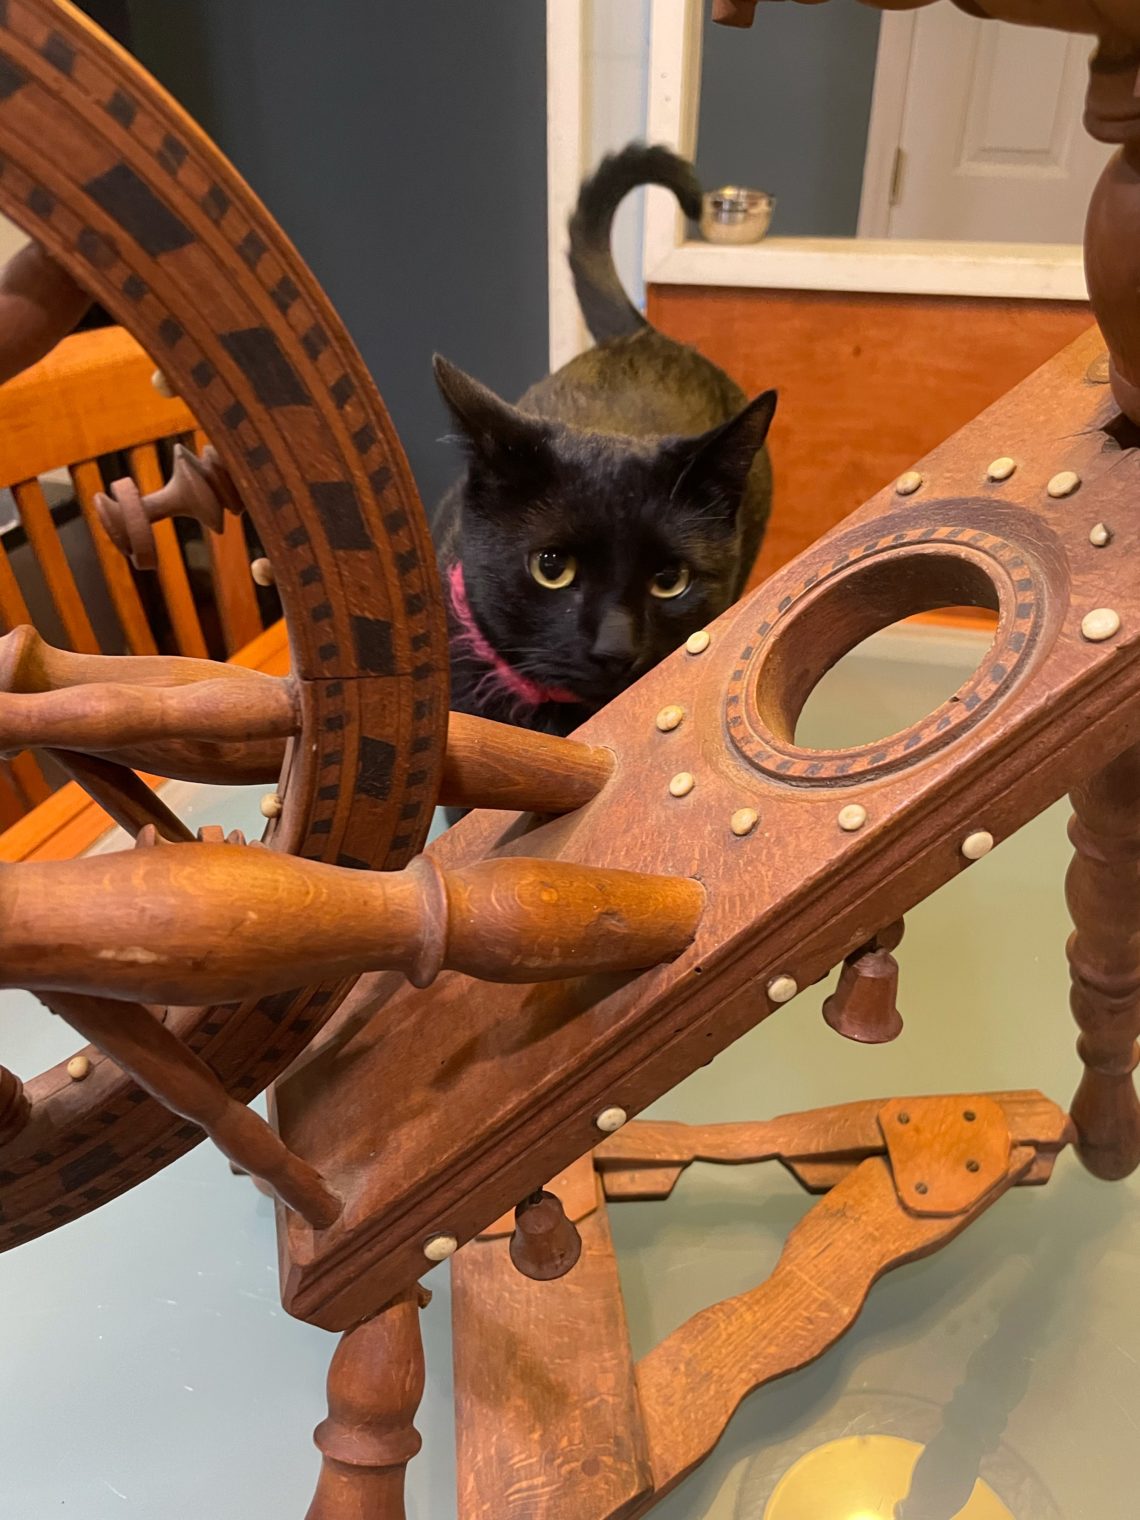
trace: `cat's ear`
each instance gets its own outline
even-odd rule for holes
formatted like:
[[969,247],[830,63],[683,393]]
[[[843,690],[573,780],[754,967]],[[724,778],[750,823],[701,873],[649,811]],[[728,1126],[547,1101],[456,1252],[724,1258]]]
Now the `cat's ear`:
[[475,454],[488,462],[493,460],[501,464],[512,458],[531,459],[547,435],[547,427],[542,421],[524,414],[437,353],[432,360],[436,382],[451,415]]
[[776,409],[777,391],[770,390],[761,394],[728,421],[694,438],[684,440],[680,447],[682,467],[676,488],[688,497],[712,506],[725,505],[735,510],[756,454],[765,442]]

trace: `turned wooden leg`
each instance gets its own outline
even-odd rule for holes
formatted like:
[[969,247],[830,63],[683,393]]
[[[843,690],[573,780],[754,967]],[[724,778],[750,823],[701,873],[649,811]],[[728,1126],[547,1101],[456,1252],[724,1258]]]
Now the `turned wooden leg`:
[[1067,945],[1072,977],[1071,1008],[1081,1031],[1077,1049],[1086,1068],[1070,1111],[1078,1134],[1077,1151],[1086,1168],[1099,1178],[1115,1181],[1132,1173],[1140,1163],[1140,1106],[1132,1076],[1140,1056],[1140,816],[1140,746],[1128,750],[1072,794],[1075,812],[1069,831],[1076,853],[1066,879],[1066,894],[1075,929]]
[[380,1314],[344,1334],[333,1356],[328,1377],[329,1417],[318,1426],[314,1438],[322,1454],[321,1475],[306,1520],[405,1520],[404,1479],[406,1465],[418,1451],[422,1441],[412,1422],[424,1391],[425,1371],[418,1312],[429,1296],[418,1286],[394,1299]]

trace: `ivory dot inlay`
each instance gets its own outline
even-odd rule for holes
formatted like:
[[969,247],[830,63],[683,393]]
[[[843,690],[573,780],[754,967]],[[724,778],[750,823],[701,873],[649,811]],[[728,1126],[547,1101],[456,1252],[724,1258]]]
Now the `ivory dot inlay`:
[[691,634],[686,641],[685,648],[690,655],[698,655],[702,653],[708,648],[711,641],[711,636],[708,631],[702,629]]
[[1017,469],[1016,461],[1008,456],[1001,456],[990,463],[987,472],[987,476],[991,481],[1002,482],[1010,478]]
[[899,476],[895,484],[896,494],[907,496],[915,493],[924,483],[924,477],[918,471],[908,471]]
[[1077,472],[1070,470],[1060,472],[1052,477],[1047,484],[1047,493],[1052,498],[1064,498],[1075,492],[1081,483],[1081,478]]
[[671,778],[668,789],[671,795],[676,798],[681,798],[689,794],[695,786],[695,779],[692,773],[686,771],[678,773]]
[[600,1111],[595,1120],[595,1125],[598,1130],[607,1134],[617,1132],[627,1121],[628,1115],[624,1109],[618,1106],[612,1106]]
[[758,821],[758,815],[756,811],[750,808],[742,808],[733,813],[730,822],[731,832],[738,837],[744,837],[752,832]]
[[677,728],[683,720],[685,714],[683,708],[674,704],[666,706],[659,711],[656,717],[656,727],[663,732],[671,731]]
[[993,849],[994,841],[992,834],[983,830],[971,832],[963,841],[961,847],[961,854],[967,859],[973,861],[979,860]]
[[774,977],[767,985],[767,993],[770,1000],[775,1003],[780,1004],[789,1001],[797,995],[799,989],[795,980],[790,975],[784,974]]
[[252,561],[250,567],[251,576],[255,584],[264,587],[271,586],[276,582],[272,565],[268,558],[260,557]]
[[1112,638],[1120,629],[1122,623],[1119,615],[1113,608],[1097,608],[1086,614],[1081,623],[1081,631],[1084,638],[1092,642],[1099,642]]
[[861,804],[849,804],[840,809],[837,819],[840,829],[847,832],[854,832],[861,828],[867,820],[867,811]]
[[1089,534],[1089,542],[1096,547],[1103,547],[1110,543],[1112,538],[1111,530],[1102,522],[1094,525]]
[[283,800],[279,794],[271,793],[264,796],[261,800],[259,806],[262,816],[268,819],[274,819],[281,815],[283,808]]
[[81,1054],[73,1057],[67,1062],[67,1075],[74,1081],[82,1081],[87,1077],[91,1069],[91,1063],[87,1056]]
[[458,1242],[455,1236],[442,1234],[432,1237],[424,1243],[423,1254],[430,1262],[441,1262],[453,1256],[458,1248]]

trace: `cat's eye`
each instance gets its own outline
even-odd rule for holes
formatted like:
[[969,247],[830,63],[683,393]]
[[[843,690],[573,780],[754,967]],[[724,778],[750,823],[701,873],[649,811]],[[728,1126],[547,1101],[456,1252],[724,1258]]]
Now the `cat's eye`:
[[545,549],[531,554],[529,558],[529,567],[532,578],[545,589],[558,590],[566,588],[574,581],[577,571],[577,562],[572,555],[557,549]]
[[671,599],[682,595],[688,588],[691,582],[691,574],[688,567],[682,563],[658,571],[652,578],[649,586],[650,594],[659,599]]

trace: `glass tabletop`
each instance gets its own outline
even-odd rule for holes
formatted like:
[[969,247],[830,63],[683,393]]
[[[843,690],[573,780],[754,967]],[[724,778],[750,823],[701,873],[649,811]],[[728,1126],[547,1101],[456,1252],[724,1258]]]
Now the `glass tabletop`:
[[[1134,1520],[1131,1442],[1140,1432],[1140,1182],[1097,1183],[1066,1153],[1047,1188],[1015,1190],[936,1256],[896,1271],[875,1287],[854,1330],[813,1365],[746,1400],[712,1458],[652,1512],[663,1520],[892,1520],[896,1502],[911,1491],[896,1520]],[[324,1413],[323,1383],[334,1338],[285,1316],[277,1298],[274,1226],[269,1203],[205,1144],[140,1188],[71,1226],[0,1257],[7,1334],[0,1380],[0,1481],[4,1516],[19,1520],[74,1514],[86,1520],[285,1520],[305,1513],[318,1462],[308,1434]],[[651,1114],[696,1122],[756,1118],[864,1097],[1034,1087],[1066,1105],[1078,1081],[1065,961],[1066,805],[1058,805],[910,914],[899,954],[904,1035],[888,1047],[855,1047],[826,1028],[818,1010],[834,979],[799,997],[652,1107]],[[773,1267],[786,1234],[812,1203],[779,1166],[724,1168],[695,1165],[666,1202],[610,1205],[634,1353],[643,1353],[701,1307],[756,1286]],[[972,638],[885,636],[837,666],[806,716],[805,743],[851,742],[853,715],[885,734],[938,703],[978,657]],[[426,1449],[408,1470],[408,1520],[447,1520],[455,1515],[448,1276],[441,1267],[424,1279],[436,1295],[423,1317],[429,1383],[418,1421]],[[72,1052],[77,1042],[28,996],[11,993],[0,1000],[5,1064],[26,1075]],[[222,793],[172,785],[166,797],[189,820],[259,831],[258,788]]]

